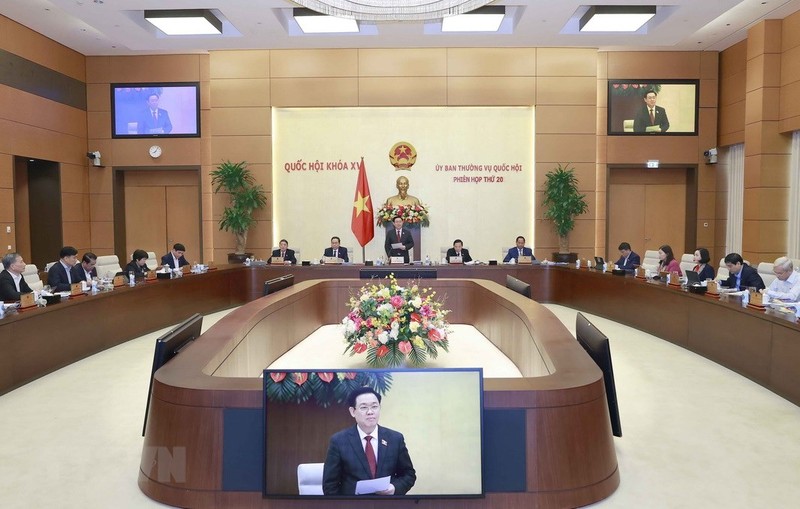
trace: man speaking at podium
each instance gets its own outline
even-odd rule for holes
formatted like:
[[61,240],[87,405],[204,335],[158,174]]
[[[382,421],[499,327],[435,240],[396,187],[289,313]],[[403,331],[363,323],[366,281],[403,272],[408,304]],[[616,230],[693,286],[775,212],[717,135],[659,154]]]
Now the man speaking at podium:
[[352,391],[348,397],[349,411],[357,424],[335,434],[331,437],[323,472],[323,494],[328,495],[338,495],[351,496],[355,495],[358,481],[390,477],[390,483],[387,489],[371,493],[375,495],[405,495],[415,484],[416,474],[402,434],[379,425],[381,395],[369,387],[361,387]]
[[393,228],[387,230],[385,245],[385,251],[388,257],[397,257],[402,256],[405,264],[409,264],[409,250],[414,247],[414,242],[410,231],[403,229],[404,222],[402,218],[398,216],[393,219]]

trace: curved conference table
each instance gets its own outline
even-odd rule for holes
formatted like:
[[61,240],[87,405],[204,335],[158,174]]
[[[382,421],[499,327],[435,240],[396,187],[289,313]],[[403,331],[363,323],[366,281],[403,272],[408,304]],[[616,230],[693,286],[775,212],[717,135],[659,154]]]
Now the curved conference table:
[[[257,489],[264,469],[241,469],[241,464],[258,467],[260,447],[241,439],[263,432],[260,381],[252,376],[319,325],[340,321],[350,289],[360,287],[358,266],[328,267],[227,267],[205,274],[120,289],[6,317],[0,321],[0,392],[5,392],[78,359],[184,319],[194,312],[207,313],[243,304],[157,374],[139,480],[142,490],[156,500],[185,507],[350,507],[352,502],[262,499]],[[716,361],[800,405],[800,326],[755,310],[637,279],[563,267],[488,267],[440,266],[430,285],[459,297],[448,299],[452,323],[473,323],[521,369],[522,379],[487,379],[484,388],[488,421],[519,428],[527,446],[520,459],[522,473],[510,485],[489,481],[486,499],[454,501],[453,507],[573,507],[599,500],[613,492],[619,481],[600,374],[555,317],[543,307],[488,281],[504,284],[507,273],[531,284],[535,301],[558,303],[603,316],[661,337]],[[288,273],[295,274],[296,286],[260,300],[264,280]],[[252,338],[269,337],[269,347],[247,338],[253,330]],[[409,507],[413,500],[392,502]],[[364,501],[358,505],[375,506],[375,502]]]

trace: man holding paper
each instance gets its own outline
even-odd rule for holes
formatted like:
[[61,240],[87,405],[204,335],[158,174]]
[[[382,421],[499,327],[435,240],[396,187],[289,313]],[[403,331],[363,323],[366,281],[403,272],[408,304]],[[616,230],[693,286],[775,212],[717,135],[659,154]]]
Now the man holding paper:
[[416,475],[402,433],[378,425],[381,396],[370,387],[361,387],[351,392],[348,398],[350,415],[355,419],[356,425],[336,433],[331,437],[323,472],[323,494],[328,495],[339,495],[350,496],[360,494],[389,495],[404,495],[415,485]]
[[385,251],[388,257],[403,257],[404,263],[409,264],[409,250],[414,247],[414,242],[410,231],[403,228],[404,222],[402,218],[398,216],[393,219],[393,228],[387,230],[385,244]]

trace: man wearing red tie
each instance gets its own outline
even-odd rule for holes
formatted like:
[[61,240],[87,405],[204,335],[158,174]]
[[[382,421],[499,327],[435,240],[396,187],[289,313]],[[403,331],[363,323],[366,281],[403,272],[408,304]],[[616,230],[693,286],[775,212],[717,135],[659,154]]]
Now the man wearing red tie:
[[348,255],[347,248],[340,246],[340,239],[337,235],[331,238],[331,247],[324,250],[323,257],[329,257],[338,258],[342,259],[344,263],[348,263],[349,259]]
[[503,263],[509,263],[513,259],[515,263],[518,262],[518,258],[521,256],[529,256],[534,260],[536,259],[533,255],[532,249],[528,247],[525,247],[526,239],[522,236],[518,236],[516,239],[516,246],[509,249],[506,256],[503,261]]
[[285,239],[281,239],[279,243],[279,249],[273,250],[271,255],[273,258],[278,257],[282,258],[285,264],[289,264],[295,265],[297,261],[294,250],[288,248],[288,241]]
[[[403,222],[402,218],[398,216],[393,219],[393,228],[387,231],[385,243],[385,251],[388,257],[397,257],[402,256],[405,264],[409,263],[409,250],[414,247],[414,242],[410,231],[403,229]],[[393,248],[393,245],[398,246]],[[396,245],[403,244],[400,246]]]

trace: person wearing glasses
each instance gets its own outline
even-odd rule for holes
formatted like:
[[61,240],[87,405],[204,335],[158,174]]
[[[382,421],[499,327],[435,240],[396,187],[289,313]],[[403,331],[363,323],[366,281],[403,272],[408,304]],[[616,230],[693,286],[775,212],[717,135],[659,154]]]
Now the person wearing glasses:
[[773,270],[776,278],[769,286],[766,290],[766,293],[771,299],[786,302],[796,302],[800,301],[800,273],[796,272],[794,269],[792,260],[787,257],[781,257],[775,260]]
[[404,495],[415,485],[416,473],[402,434],[396,431],[378,425],[382,397],[370,387],[361,387],[352,391],[348,397],[349,411],[356,424],[331,436],[323,471],[323,494],[328,495],[354,496],[358,481],[391,476],[389,489],[372,493],[376,495]]

